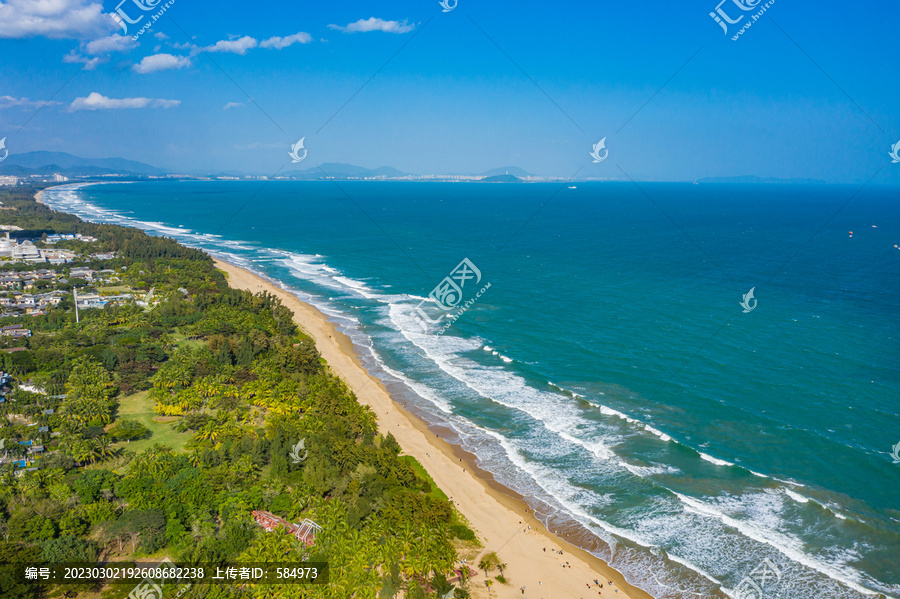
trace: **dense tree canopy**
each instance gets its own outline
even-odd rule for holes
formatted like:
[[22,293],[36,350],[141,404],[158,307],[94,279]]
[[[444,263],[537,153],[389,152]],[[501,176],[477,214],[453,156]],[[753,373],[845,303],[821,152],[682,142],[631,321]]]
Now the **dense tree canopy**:
[[[182,598],[295,597],[378,597],[444,595],[450,587],[445,581],[460,543],[478,542],[453,508],[391,436],[379,434],[374,415],[323,362],[313,342],[297,329],[290,311],[274,296],[230,289],[207,254],[139,231],[110,225],[93,225],[40,206],[19,189],[0,192],[0,223],[20,226],[32,233],[77,232],[98,238],[91,251],[117,251],[115,259],[75,263],[116,272],[122,284],[133,290],[152,290],[153,303],[141,307],[134,303],[82,311],[77,324],[71,303],[63,302],[29,321],[33,336],[16,341],[16,351],[0,353],[3,369],[17,377],[7,402],[0,404],[0,435],[12,457],[29,455],[37,469],[14,477],[12,464],[0,465],[0,558],[49,562],[170,558],[177,562],[318,560],[329,562],[331,582],[328,586],[257,587],[195,586]],[[265,534],[250,515],[253,510],[266,510],[296,523],[309,517],[323,527],[311,548],[281,531]],[[39,596],[40,586],[23,588],[0,572],[0,596]],[[104,591],[110,599],[124,596],[129,589],[112,587]],[[30,456],[27,448],[39,445],[45,450]],[[28,379],[32,392],[16,388]]]

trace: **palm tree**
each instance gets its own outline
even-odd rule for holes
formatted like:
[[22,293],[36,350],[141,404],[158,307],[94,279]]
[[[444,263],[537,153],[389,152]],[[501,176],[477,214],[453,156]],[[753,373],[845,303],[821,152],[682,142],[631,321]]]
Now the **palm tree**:
[[495,552],[490,552],[483,556],[480,561],[478,567],[484,571],[486,576],[488,575],[488,571],[492,569],[497,566],[500,562],[499,558]]
[[116,449],[113,449],[112,443],[106,435],[104,435],[94,440],[94,448],[99,458],[102,459],[110,458],[114,456],[118,453]]
[[71,456],[78,464],[83,465],[88,462],[94,463],[96,456],[96,451],[94,445],[87,441],[80,441],[72,445],[69,452]]

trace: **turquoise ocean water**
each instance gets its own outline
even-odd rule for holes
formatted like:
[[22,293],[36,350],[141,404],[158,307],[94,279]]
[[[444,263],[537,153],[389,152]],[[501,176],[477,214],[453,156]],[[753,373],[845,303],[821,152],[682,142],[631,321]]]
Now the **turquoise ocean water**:
[[[193,245],[263,275],[318,306],[352,338],[367,368],[426,420],[453,430],[453,438],[501,482],[527,498],[546,525],[566,533],[658,598],[740,595],[755,582],[768,597],[821,599],[900,595],[900,467],[889,455],[900,439],[900,249],[900,192],[894,188],[818,186],[579,183],[575,189],[559,184],[475,184],[388,182],[205,182],[136,183],[54,188],[44,193],[46,204],[92,221],[134,226]],[[468,306],[442,335],[417,317],[418,306],[431,318],[446,313],[426,298],[465,258],[480,272],[459,290]],[[752,287],[755,297],[746,313],[739,302]],[[760,583],[760,565],[776,573]]]

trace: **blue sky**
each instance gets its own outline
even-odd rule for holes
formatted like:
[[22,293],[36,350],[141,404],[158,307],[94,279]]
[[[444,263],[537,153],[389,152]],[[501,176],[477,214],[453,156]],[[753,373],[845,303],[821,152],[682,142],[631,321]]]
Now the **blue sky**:
[[[124,35],[109,17],[119,2],[88,0],[49,0],[39,15],[32,0],[0,0],[0,134],[11,154],[35,150],[63,151],[86,157],[123,157],[177,170],[230,169],[267,174],[331,161],[373,167],[388,165],[413,173],[477,172],[512,164],[539,175],[679,180],[710,176],[808,177],[843,183],[900,182],[900,164],[892,164],[887,152],[900,140],[900,83],[895,32],[900,6],[875,2],[775,3],[735,41],[730,38],[765,2],[746,12],[730,0],[720,6],[733,19],[746,16],[726,35],[710,16],[716,0],[670,2],[488,3],[462,0],[448,13],[436,1],[331,4],[273,0],[257,3],[176,0],[138,41],[130,39],[166,1],[145,12],[130,0],[120,6],[129,18],[146,15]],[[303,136],[308,160],[291,166],[287,152]],[[595,165],[587,153],[604,136],[609,159]],[[54,100],[37,111],[36,101]]]

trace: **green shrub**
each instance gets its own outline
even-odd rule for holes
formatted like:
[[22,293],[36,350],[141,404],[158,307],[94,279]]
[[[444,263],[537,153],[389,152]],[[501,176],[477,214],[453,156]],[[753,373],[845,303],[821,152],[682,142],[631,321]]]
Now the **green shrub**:
[[450,527],[456,538],[466,541],[476,541],[476,535],[473,531],[463,524],[454,524]]

